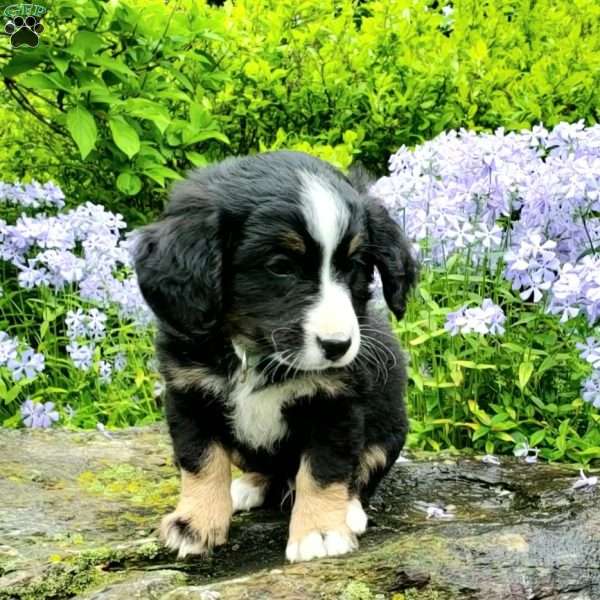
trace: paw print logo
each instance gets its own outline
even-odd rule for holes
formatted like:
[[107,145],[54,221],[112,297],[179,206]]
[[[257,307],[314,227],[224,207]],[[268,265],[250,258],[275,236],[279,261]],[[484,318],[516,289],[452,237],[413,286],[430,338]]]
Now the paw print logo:
[[11,44],[14,48],[24,45],[34,48],[39,44],[39,35],[43,32],[44,28],[42,24],[38,22],[37,17],[30,15],[25,18],[17,16],[7,22],[4,29],[5,33],[10,35]]

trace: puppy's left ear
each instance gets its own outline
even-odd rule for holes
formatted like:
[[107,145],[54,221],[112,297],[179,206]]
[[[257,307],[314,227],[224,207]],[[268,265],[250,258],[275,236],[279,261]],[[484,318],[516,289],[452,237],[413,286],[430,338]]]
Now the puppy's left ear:
[[400,227],[390,216],[386,209],[375,198],[367,196],[367,215],[369,239],[369,252],[382,279],[384,297],[389,308],[393,312],[397,319],[401,319],[405,313],[408,293],[415,284],[418,276],[418,265],[411,252],[409,244],[403,235]]

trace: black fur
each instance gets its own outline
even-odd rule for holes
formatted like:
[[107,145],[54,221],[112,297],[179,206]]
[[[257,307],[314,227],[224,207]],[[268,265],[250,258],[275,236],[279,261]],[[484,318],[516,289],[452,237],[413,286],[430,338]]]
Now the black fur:
[[[381,275],[386,302],[398,319],[403,315],[408,291],[416,280],[416,265],[398,227],[376,200],[368,196],[365,188],[324,162],[300,153],[278,152],[225,161],[215,166],[193,172],[186,181],[175,186],[170,204],[159,221],[141,231],[135,263],[142,294],[158,318],[157,352],[167,384],[166,412],[177,461],[185,469],[194,473],[199,467],[205,447],[214,440],[242,456],[244,469],[270,475],[272,497],[278,497],[295,475],[302,455],[308,456],[313,474],[322,485],[342,481],[367,499],[395,460],[406,439],[407,423],[403,400],[406,383],[404,359],[387,322],[368,312],[369,288],[376,267]],[[300,204],[301,171],[311,173],[324,181],[349,203],[350,223],[332,259],[336,277],[348,287],[363,333],[376,341],[362,344],[355,360],[345,367],[324,369],[319,375],[344,381],[345,392],[297,398],[282,409],[289,433],[272,448],[253,448],[235,437],[229,419],[230,409],[222,395],[204,388],[174,389],[170,367],[200,367],[230,383],[241,366],[231,340],[240,335],[259,359],[257,370],[268,368],[268,381],[262,385],[275,385],[307,374],[264,359],[276,346],[298,351],[303,342],[302,315],[319,294],[319,269],[323,249],[310,237]],[[366,485],[358,485],[356,478],[361,452],[374,444],[385,450],[387,462],[372,474]],[[293,229],[305,242],[306,252],[299,254],[280,244],[282,233]],[[364,239],[354,256],[348,258],[349,242],[359,232]]]

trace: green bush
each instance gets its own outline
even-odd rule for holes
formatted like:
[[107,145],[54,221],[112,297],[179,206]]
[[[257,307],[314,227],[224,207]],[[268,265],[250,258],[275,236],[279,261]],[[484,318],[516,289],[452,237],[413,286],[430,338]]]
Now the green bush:
[[593,0],[502,0],[453,2],[451,14],[423,0],[354,1],[350,0],[239,0],[216,9],[199,2],[57,0],[44,19],[45,29],[38,48],[7,49],[2,60],[4,113],[18,112],[20,129],[1,125],[5,146],[0,174],[5,179],[36,176],[40,152],[48,156],[43,173],[60,183],[71,198],[101,201],[136,223],[162,207],[165,184],[190,167],[233,155],[284,147],[304,149],[345,167],[358,158],[376,173],[384,171],[388,155],[402,144],[412,146],[449,128],[491,129],[500,126],[515,130],[543,121],[547,126],[582,118],[589,124],[598,121],[600,101],[600,6]]

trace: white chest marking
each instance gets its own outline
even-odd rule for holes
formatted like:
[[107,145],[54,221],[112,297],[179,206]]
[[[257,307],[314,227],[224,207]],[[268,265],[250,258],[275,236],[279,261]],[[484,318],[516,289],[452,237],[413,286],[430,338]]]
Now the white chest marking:
[[272,450],[276,443],[284,438],[288,432],[288,427],[282,412],[284,407],[300,397],[309,397],[314,395],[323,385],[316,380],[309,379],[289,381],[285,383],[266,387],[253,391],[255,387],[260,386],[264,381],[261,376],[254,371],[250,369],[244,382],[240,382],[237,376],[227,401],[231,409],[231,422],[235,437],[241,442],[255,449],[260,448]]

